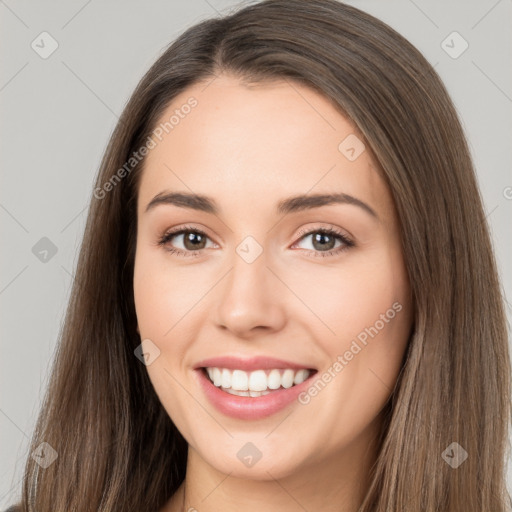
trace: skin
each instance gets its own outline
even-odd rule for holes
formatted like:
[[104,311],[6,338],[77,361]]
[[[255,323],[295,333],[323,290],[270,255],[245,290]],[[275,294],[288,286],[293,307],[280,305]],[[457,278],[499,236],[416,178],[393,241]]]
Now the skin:
[[[195,509],[199,512],[240,511],[294,512],[299,510],[356,511],[368,486],[368,472],[376,456],[375,439],[380,430],[381,414],[399,373],[412,322],[410,287],[402,254],[396,214],[391,195],[368,148],[353,162],[337,149],[342,140],[358,131],[327,99],[303,85],[281,81],[248,86],[235,77],[224,74],[207,83],[193,85],[173,100],[161,120],[165,121],[192,96],[199,102],[147,155],[139,189],[134,289],[140,339],[151,339],[161,353],[146,369],[159,399],[189,445],[186,480],[160,512]],[[374,323],[397,302],[402,308],[307,405],[295,402],[272,416],[251,422],[223,415],[206,399],[191,368],[203,358],[225,355],[267,355],[317,368],[320,376],[349,349],[356,336]],[[279,216],[274,211],[277,202],[294,195],[335,192],[350,194],[373,208],[378,218],[353,204],[332,204]],[[192,192],[213,197],[221,209],[218,215],[166,204],[144,211],[153,197],[164,191]],[[191,251],[180,234],[163,246],[156,241],[169,229],[182,226],[201,228],[208,235],[199,256],[185,257],[170,253],[165,247]],[[351,238],[356,246],[322,258],[323,245],[313,245],[314,229],[333,226]],[[263,253],[250,265],[234,251],[249,234],[260,244]],[[249,441],[262,452],[262,459],[248,468],[235,455]],[[334,251],[344,243],[337,239]]]

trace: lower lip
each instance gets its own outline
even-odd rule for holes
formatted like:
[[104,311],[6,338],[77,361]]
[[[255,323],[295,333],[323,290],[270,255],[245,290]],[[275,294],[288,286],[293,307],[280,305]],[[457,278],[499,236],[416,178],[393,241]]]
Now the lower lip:
[[302,391],[310,385],[310,380],[317,372],[312,373],[304,382],[286,389],[282,389],[257,397],[249,397],[233,395],[223,391],[212,383],[205,374],[203,369],[200,368],[195,370],[201,386],[210,402],[223,414],[236,418],[246,420],[255,420],[271,416],[284,408],[295,400]]

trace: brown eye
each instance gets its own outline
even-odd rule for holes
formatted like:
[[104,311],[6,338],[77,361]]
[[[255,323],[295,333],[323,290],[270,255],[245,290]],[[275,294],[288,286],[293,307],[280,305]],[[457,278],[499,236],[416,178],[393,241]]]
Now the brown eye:
[[329,256],[334,256],[354,246],[355,245],[346,235],[331,228],[332,229],[319,228],[321,229],[312,230],[306,233],[302,232],[300,240],[293,246],[298,246],[303,240],[311,239],[310,247],[303,247],[303,248],[311,251],[314,256],[320,256],[324,257]]
[[183,244],[187,250],[195,250],[204,249],[206,241],[206,237],[201,234],[197,232],[192,232],[188,231],[183,233]]
[[315,250],[326,250],[333,249],[335,245],[336,241],[336,237],[323,233],[316,233],[312,235],[312,244]]
[[164,246],[166,250],[176,254],[185,256],[194,255],[198,255],[198,251],[207,248],[207,244],[209,237],[199,229],[184,228],[165,233],[158,242],[159,245]]

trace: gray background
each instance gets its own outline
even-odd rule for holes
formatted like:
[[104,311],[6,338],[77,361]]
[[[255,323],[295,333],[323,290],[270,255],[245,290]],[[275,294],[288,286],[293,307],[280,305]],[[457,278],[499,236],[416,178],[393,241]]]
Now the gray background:
[[[156,1],[151,2],[118,0],[28,1],[0,0],[2,74],[0,79],[2,180],[0,191],[0,224],[2,244],[0,287],[1,328],[0,391],[0,509],[16,501],[29,440],[39,408],[67,302],[93,182],[105,146],[124,105],[138,81],[168,43],[188,27],[205,18],[228,11],[240,2],[216,0]],[[372,14],[391,25],[419,48],[440,74],[454,100],[467,133],[477,170],[506,295],[511,298],[512,280],[510,226],[512,201],[511,146],[512,109],[511,0],[436,1],[418,0],[355,0],[347,2]],[[38,37],[45,30],[58,42],[58,49],[45,60],[30,46],[34,42],[48,51],[51,39]],[[52,241],[58,252],[43,254],[38,243],[45,236]],[[457,58],[452,58],[465,44],[457,35],[442,43],[455,30],[470,46]],[[512,480],[509,468],[509,489]]]

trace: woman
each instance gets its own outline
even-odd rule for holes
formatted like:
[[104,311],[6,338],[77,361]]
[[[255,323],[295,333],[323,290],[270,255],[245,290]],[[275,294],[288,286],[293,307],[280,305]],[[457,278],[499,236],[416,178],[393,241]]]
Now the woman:
[[505,511],[510,502],[505,486],[504,469],[510,411],[510,367],[504,309],[485,218],[466,141],[452,103],[437,74],[418,51],[385,24],[352,7],[330,0],[268,0],[189,28],[157,61],[137,86],[111,138],[95,186],[71,298],[48,392],[35,431],[31,452],[55,450],[56,458],[48,465],[27,460],[21,510],[134,511],[293,510],[356,511]]

